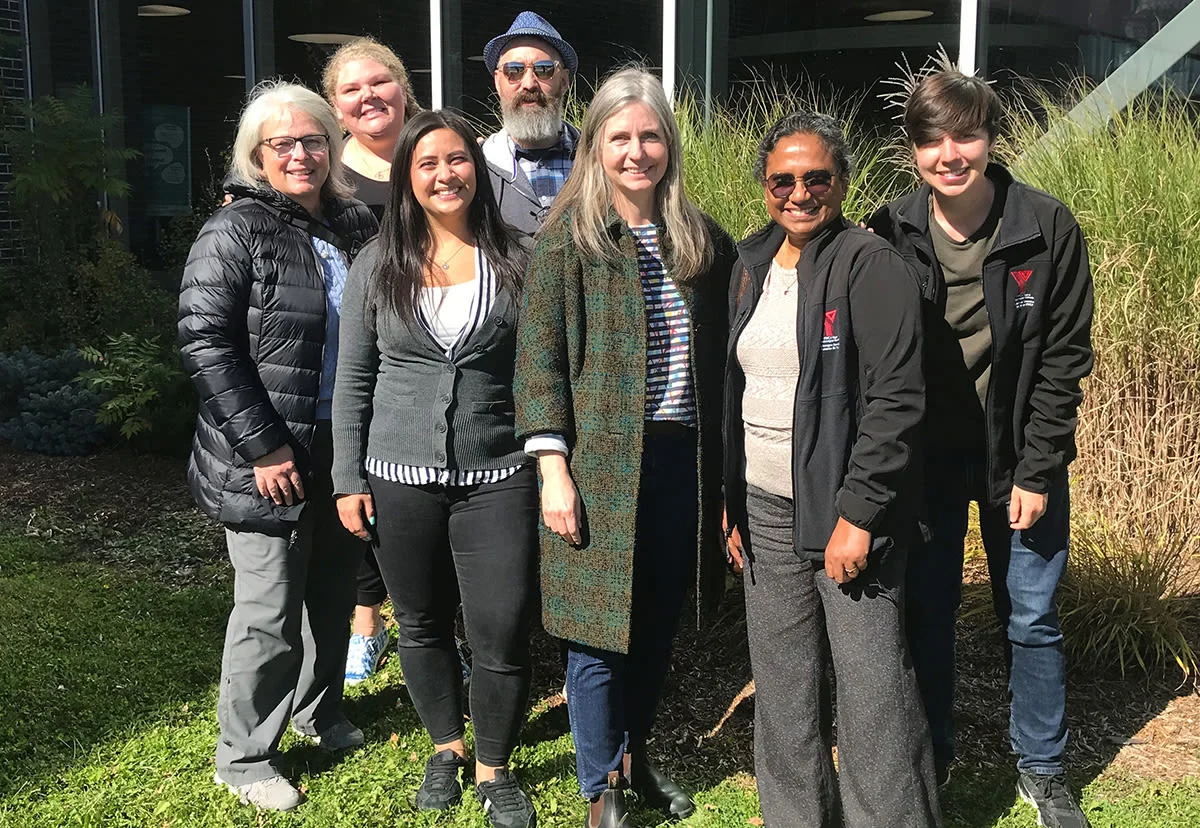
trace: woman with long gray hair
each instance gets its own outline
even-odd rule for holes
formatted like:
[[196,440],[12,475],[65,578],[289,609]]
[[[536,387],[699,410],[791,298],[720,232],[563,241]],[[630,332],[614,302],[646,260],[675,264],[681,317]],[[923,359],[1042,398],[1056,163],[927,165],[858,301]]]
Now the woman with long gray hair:
[[587,826],[630,826],[623,790],[630,785],[650,804],[683,818],[695,809],[686,793],[648,761],[646,748],[689,584],[697,583],[701,605],[710,605],[724,586],[724,560],[720,546],[720,393],[726,330],[726,294],[733,253],[731,238],[691,203],[684,190],[680,133],[660,81],[645,71],[625,68],[601,85],[585,117],[573,171],[549,214],[530,266],[519,332],[515,386],[518,434],[540,465],[543,523],[541,570],[543,622],[548,632],[568,641],[567,695],[581,793],[590,801]]
[[199,393],[199,413],[187,477],[201,510],[225,525],[229,555],[235,572],[233,604],[226,633],[220,685],[215,779],[246,803],[273,810],[289,811],[302,801],[300,793],[282,774],[278,743],[288,724],[324,749],[335,751],[362,745],[364,735],[342,713],[347,620],[354,600],[354,577],[364,545],[342,528],[333,499],[331,410],[337,354],[339,307],[351,256],[378,228],[367,206],[349,198],[340,157],[339,126],[327,101],[296,83],[267,82],[255,89],[239,121],[227,189],[236,198],[205,223],[187,259],[180,294],[178,336],[184,366]]

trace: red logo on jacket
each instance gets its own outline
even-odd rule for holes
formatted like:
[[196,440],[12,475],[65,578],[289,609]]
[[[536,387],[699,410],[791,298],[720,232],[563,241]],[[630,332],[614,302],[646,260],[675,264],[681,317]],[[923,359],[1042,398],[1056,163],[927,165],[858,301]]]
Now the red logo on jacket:
[[840,346],[840,337],[835,333],[836,329],[836,322],[838,313],[838,309],[831,309],[824,312],[823,328],[822,351],[828,351],[837,350]]
[[1033,273],[1032,269],[1026,269],[1022,270],[1013,270],[1009,272],[1016,284],[1018,289],[1018,294],[1015,300],[1015,304],[1016,308],[1030,308],[1035,304],[1033,295],[1026,292],[1026,287]]

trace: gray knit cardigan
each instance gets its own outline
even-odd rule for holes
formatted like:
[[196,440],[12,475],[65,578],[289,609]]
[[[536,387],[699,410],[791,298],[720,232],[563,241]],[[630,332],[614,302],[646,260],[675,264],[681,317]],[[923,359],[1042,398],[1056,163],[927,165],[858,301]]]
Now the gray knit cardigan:
[[[486,319],[450,360],[417,322],[406,323],[386,309],[366,306],[366,287],[379,259],[379,243],[375,240],[363,248],[350,269],[342,301],[338,362],[332,413],[334,447],[333,480],[337,494],[368,493],[365,463],[367,456],[395,464],[448,469],[495,470],[516,467],[528,460],[515,436],[512,388],[519,298],[502,286]],[[371,317],[375,319],[374,330],[366,324]]]

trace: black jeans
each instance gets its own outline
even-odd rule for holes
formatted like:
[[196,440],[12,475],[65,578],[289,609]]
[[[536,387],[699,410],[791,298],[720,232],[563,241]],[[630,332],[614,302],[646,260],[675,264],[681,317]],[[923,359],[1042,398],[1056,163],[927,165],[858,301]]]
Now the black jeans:
[[530,464],[502,482],[468,486],[410,485],[369,477],[376,508],[378,544],[376,556],[393,605],[399,632],[399,656],[406,685],[421,720],[435,743],[447,743],[463,736],[462,673],[454,636],[454,620],[461,599],[468,641],[474,651],[470,699],[477,759],[487,766],[505,766],[524,719],[531,674],[529,645],[532,611],[536,601],[538,493],[535,470]]
[[369,547],[357,572],[356,581],[356,605],[361,606],[373,606],[381,604],[387,599],[388,595],[374,550]]

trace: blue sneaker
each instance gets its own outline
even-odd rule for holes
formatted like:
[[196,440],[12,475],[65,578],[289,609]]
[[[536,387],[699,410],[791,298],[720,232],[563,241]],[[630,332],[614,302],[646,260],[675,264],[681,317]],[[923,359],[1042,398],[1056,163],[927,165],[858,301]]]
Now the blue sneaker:
[[386,650],[389,638],[386,628],[381,627],[379,634],[372,636],[365,636],[356,633],[351,636],[347,654],[345,681],[346,686],[353,686],[364,682],[376,672],[380,659]]

